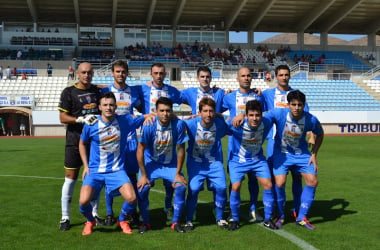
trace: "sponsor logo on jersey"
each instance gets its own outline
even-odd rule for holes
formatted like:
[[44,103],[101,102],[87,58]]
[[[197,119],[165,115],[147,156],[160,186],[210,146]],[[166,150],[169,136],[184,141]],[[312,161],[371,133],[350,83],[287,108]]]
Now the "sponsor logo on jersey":
[[97,104],[95,103],[88,103],[90,104],[85,104],[83,107],[83,109],[87,109],[85,110],[89,109],[93,109],[97,108]]
[[122,107],[122,106],[125,107],[132,105],[128,102],[124,101],[119,101],[118,103],[117,101],[117,106]]

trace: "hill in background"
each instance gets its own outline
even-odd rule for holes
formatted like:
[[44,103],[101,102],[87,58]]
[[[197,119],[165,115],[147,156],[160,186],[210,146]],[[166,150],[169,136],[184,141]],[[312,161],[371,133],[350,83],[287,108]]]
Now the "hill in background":
[[[295,34],[280,34],[275,36],[274,36],[265,40],[259,43],[266,44],[297,44],[297,35]],[[341,39],[333,37],[328,37],[328,44],[331,45],[339,45],[360,46],[367,46],[367,37],[364,37],[348,41]],[[315,35],[307,34],[305,34],[304,39],[304,43],[307,45],[319,45],[320,41],[320,37]],[[380,42],[380,38],[378,35],[377,37],[377,44],[379,44]]]

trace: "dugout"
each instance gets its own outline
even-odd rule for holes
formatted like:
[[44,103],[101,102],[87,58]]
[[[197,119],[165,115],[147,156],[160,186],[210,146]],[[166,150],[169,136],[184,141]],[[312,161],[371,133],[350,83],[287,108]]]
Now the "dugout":
[[[30,108],[22,107],[1,107],[0,110],[0,114],[2,118],[6,121],[10,119],[12,122],[12,126],[13,136],[17,136],[21,134],[20,129],[20,125],[22,121],[25,125],[25,134],[28,136],[32,135],[32,131],[31,127],[32,121],[32,112]],[[5,121],[5,126],[7,126],[6,123]]]

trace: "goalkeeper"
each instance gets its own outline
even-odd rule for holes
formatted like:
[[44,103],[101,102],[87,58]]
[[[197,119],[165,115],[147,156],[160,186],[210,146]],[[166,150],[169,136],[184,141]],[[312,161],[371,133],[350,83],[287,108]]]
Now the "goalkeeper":
[[[67,124],[64,166],[65,170],[65,180],[62,189],[61,204],[62,212],[62,216],[59,227],[62,232],[70,229],[70,205],[76,182],[82,162],[79,152],[79,144],[80,136],[84,123],[91,125],[97,121],[95,114],[99,114],[98,106],[100,98],[100,90],[95,86],[91,84],[93,73],[93,69],[90,63],[81,63],[78,68],[77,72],[78,82],[71,86],[67,87],[62,91],[59,103],[58,109],[60,112],[59,117],[62,124]],[[101,223],[101,219],[97,215],[97,205],[94,206],[93,214],[98,224]]]

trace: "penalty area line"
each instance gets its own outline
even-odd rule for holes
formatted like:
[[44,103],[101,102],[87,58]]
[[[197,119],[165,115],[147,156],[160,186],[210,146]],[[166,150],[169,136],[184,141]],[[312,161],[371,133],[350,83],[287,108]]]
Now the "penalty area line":
[[[294,235],[282,229],[278,230],[272,230],[265,228],[261,223],[260,225],[261,227],[272,232],[293,243],[299,247],[303,249],[311,250],[315,250],[318,248],[316,248],[310,244]],[[51,177],[36,176],[16,175],[6,175],[0,174],[0,177],[10,177],[40,179],[49,179],[58,180],[62,180],[65,178]],[[162,194],[165,194],[165,191],[160,190],[156,189],[151,189],[151,191]],[[199,203],[206,203],[206,201],[198,200]]]

